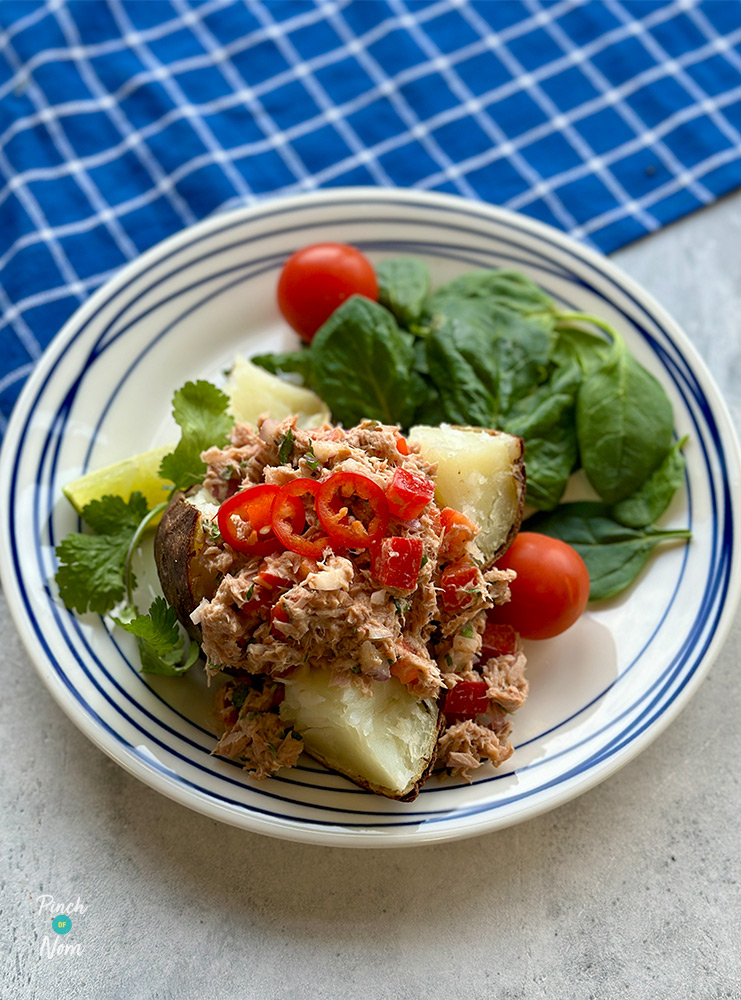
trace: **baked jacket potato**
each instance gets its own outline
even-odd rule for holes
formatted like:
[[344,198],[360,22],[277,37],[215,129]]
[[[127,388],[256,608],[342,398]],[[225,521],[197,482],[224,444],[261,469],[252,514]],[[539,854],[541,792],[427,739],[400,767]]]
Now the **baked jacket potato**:
[[[305,750],[320,762],[367,789],[390,798],[411,801],[434,767],[438,739],[446,723],[441,698],[421,698],[396,678],[366,681],[365,691],[354,685],[333,685],[329,671],[302,666],[284,677],[285,695],[280,706],[280,718],[301,737]],[[423,458],[438,466],[436,501],[459,510],[483,526],[477,542],[488,568],[502,555],[520,526],[524,504],[525,483],[522,440],[478,428],[414,428],[408,439],[418,444]],[[200,556],[209,538],[203,528],[211,522],[219,507],[204,490],[175,495],[162,518],[155,537],[154,554],[163,592],[190,636],[200,643],[202,631],[190,616],[204,599],[211,600],[218,585],[217,575],[204,569]]]

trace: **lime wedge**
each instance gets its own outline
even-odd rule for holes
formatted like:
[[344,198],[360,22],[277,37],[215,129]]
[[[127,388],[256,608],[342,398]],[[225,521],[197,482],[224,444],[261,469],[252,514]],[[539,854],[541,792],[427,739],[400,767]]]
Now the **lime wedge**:
[[116,495],[128,500],[132,492],[139,491],[144,494],[150,509],[167,498],[167,489],[173,486],[159,477],[158,470],[163,457],[174,449],[172,445],[162,446],[91,472],[63,486],[63,492],[78,513],[90,502],[101,498],[106,495]]

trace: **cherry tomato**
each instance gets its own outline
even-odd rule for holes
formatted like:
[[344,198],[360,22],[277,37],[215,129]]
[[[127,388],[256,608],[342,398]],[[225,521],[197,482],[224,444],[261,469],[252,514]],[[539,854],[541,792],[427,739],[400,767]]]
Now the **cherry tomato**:
[[378,287],[373,266],[356,247],[338,243],[321,243],[307,246],[295,252],[284,265],[278,284],[278,306],[284,318],[305,342],[309,343],[318,329],[339,305],[355,293],[377,301]]
[[569,628],[582,614],[588,601],[590,584],[588,571],[581,557],[572,547],[560,540],[532,532],[521,532],[497,564],[498,568],[515,570],[519,576],[510,585],[512,598],[509,603],[496,606],[488,612],[488,621],[511,625],[524,639],[546,639],[557,635]]

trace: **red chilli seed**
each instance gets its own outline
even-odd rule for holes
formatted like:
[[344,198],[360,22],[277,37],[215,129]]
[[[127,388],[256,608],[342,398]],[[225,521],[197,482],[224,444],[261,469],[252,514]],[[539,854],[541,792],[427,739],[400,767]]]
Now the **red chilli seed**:
[[[389,518],[388,504],[383,490],[370,478],[359,473],[340,471],[333,474],[321,483],[316,498],[316,509],[319,520],[333,547],[354,549],[369,548],[383,537],[387,529]],[[364,519],[358,517],[362,509]]]

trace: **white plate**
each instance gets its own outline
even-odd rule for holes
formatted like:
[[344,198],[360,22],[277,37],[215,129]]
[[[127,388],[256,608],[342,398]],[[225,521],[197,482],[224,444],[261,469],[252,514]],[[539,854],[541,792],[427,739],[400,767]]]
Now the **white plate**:
[[[44,683],[77,726],[126,769],[171,798],[215,818],[257,832],[293,840],[348,846],[399,846],[461,838],[513,824],[563,803],[596,784],[636,755],[673,719],[694,693],[726,636],[739,597],[741,560],[734,558],[740,480],[738,445],[723,403],[691,344],[661,308],[606,260],[544,225],[498,209],[448,196],[355,187],[272,201],[210,219],[171,238],[125,268],[78,311],[47,350],[17,403],[4,445],[0,473],[2,583],[19,630]],[[132,637],[109,633],[96,615],[79,619],[65,610],[56,596],[54,545],[79,523],[61,493],[61,485],[86,471],[178,438],[169,412],[172,391],[195,376],[217,379],[236,353],[288,348],[296,342],[276,313],[275,290],[280,265],[297,246],[324,240],[353,242],[375,260],[404,252],[425,258],[436,285],[471,267],[516,267],[534,278],[564,307],[596,313],[619,327],[633,352],[664,384],[674,405],[677,435],[688,434],[686,486],[663,520],[666,525],[692,528],[692,543],[665,547],[626,594],[591,611],[558,639],[528,645],[531,697],[514,719],[515,754],[500,771],[481,767],[472,786],[433,776],[414,803],[403,804],[377,798],[304,758],[298,767],[261,783],[252,782],[237,765],[209,756],[214,743],[209,696],[197,667],[182,681],[140,675]]]

